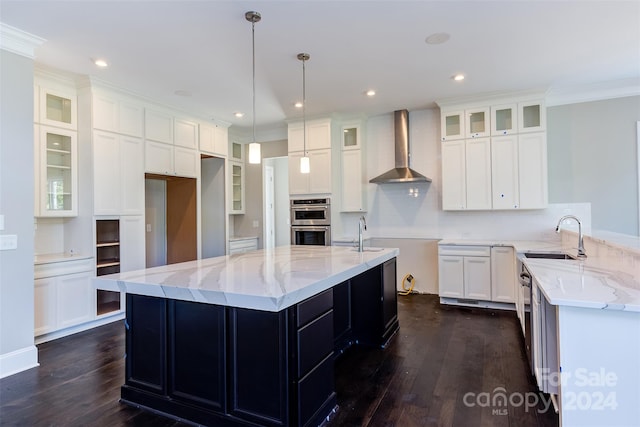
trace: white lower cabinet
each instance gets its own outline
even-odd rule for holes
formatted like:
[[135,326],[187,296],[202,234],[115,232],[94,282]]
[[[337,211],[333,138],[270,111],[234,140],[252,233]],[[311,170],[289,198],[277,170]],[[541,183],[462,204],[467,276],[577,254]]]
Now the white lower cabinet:
[[93,320],[95,311],[94,304],[94,291],[91,281],[93,274],[93,258],[85,258],[35,265],[34,276],[34,336],[39,336],[82,324]]
[[491,247],[491,300],[497,302],[514,303],[515,301],[516,262],[514,249],[511,247]]
[[447,246],[439,246],[439,293],[440,297],[480,300],[491,300],[491,254],[490,247],[480,246],[459,246],[455,245]]

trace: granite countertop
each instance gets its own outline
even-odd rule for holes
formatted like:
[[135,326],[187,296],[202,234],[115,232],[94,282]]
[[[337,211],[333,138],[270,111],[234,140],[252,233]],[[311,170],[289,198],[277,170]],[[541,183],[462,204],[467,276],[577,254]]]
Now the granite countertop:
[[334,246],[283,246],[268,250],[258,250],[245,253],[198,260],[117,274],[96,277],[91,280],[97,289],[110,290],[136,294],[277,312],[327,289],[397,256],[400,250],[392,248],[370,248],[365,252],[357,252],[353,248]]

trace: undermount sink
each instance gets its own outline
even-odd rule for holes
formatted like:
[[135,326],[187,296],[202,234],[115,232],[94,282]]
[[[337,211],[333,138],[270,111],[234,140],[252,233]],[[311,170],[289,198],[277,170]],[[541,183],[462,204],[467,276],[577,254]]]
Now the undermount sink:
[[[365,247],[362,252],[379,252],[385,249],[383,248],[379,248]],[[353,248],[350,250],[358,252],[358,248]]]
[[537,258],[548,259],[571,260],[575,260],[576,258],[570,255],[563,253],[555,253],[533,252],[527,252],[523,254],[527,258]]

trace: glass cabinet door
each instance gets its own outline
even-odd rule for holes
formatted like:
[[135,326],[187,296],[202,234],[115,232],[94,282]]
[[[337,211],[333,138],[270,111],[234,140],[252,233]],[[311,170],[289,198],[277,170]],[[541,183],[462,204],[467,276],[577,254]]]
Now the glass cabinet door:
[[45,88],[41,88],[40,93],[40,123],[70,129],[76,129],[76,106],[75,95],[51,90]]
[[480,108],[473,110],[465,110],[465,114],[467,123],[466,134],[466,138],[475,138],[489,136],[489,108]]
[[546,116],[545,105],[543,101],[534,101],[530,102],[518,103],[518,116],[519,132],[531,132],[546,130]]
[[507,135],[517,133],[518,129],[517,122],[517,104],[506,104],[508,105],[491,106],[491,135],[495,136],[500,135]]
[[40,144],[41,148],[40,157],[40,216],[77,216],[77,197],[76,136],[75,132],[43,127],[40,133]]
[[360,137],[359,126],[351,126],[343,126],[342,131],[342,149],[347,150],[360,149]]
[[230,204],[230,214],[244,214],[244,172],[242,163],[234,162],[229,162],[231,175],[230,180],[231,187],[229,192],[231,197]]
[[447,141],[461,139],[465,137],[464,111],[453,111],[449,112],[441,112],[441,125],[442,141]]

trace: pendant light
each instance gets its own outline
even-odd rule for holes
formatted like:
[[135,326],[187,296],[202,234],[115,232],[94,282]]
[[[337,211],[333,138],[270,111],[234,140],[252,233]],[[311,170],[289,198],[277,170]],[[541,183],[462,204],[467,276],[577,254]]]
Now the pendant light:
[[306,148],[306,138],[307,134],[306,129],[306,99],[305,62],[310,59],[310,55],[307,53],[300,53],[297,55],[297,59],[302,61],[302,67],[303,97],[302,101],[303,113],[303,155],[300,160],[300,173],[306,174],[310,173],[310,164],[309,159]]
[[249,145],[249,164],[260,164],[261,160],[261,148],[260,144],[256,142],[256,124],[255,113],[256,109],[255,94],[256,90],[255,89],[255,23],[260,21],[261,17],[260,13],[253,11],[247,11],[245,15],[246,20],[252,23],[252,66],[253,64],[252,72],[253,84],[252,88],[253,100],[253,124],[252,128],[253,132],[252,136],[252,141]]

